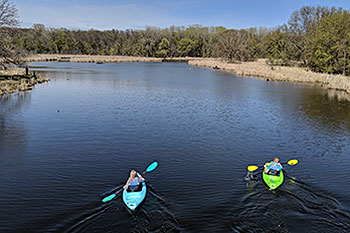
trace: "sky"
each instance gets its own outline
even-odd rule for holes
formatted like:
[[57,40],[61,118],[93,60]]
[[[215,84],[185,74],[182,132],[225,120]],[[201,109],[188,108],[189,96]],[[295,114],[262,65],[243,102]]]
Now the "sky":
[[47,27],[75,29],[80,29],[84,30],[93,29],[103,30],[114,29],[122,30],[129,29],[143,29],[147,26],[151,26],[163,28],[173,25],[178,26],[187,26],[197,24],[204,26],[221,26],[238,29],[253,27],[274,27],[288,22],[290,15],[295,11],[306,5],[336,6],[346,9],[350,9],[350,0],[344,0],[242,0],[134,0],[128,1],[114,0],[11,0],[16,5],[21,23],[21,27],[31,27],[35,24],[43,24]]

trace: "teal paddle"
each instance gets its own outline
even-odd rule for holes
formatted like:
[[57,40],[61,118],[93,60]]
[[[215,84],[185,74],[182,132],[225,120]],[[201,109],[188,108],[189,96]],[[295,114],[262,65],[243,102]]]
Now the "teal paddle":
[[158,164],[158,163],[159,162],[155,161],[151,163],[143,173],[143,174],[151,172],[157,168]]
[[[151,172],[157,168],[158,167],[158,163],[159,162],[155,161],[153,162],[149,165],[148,166],[144,172],[143,173],[143,174]],[[108,196],[103,199],[102,198],[102,202],[105,202],[103,203],[110,201],[116,197],[118,193],[119,194],[123,189],[123,188],[119,190],[115,193]]]
[[[251,172],[257,170],[259,167],[255,165],[251,165],[247,167],[247,170]],[[296,165],[299,161],[296,159],[292,159],[288,161],[287,164],[291,166]],[[284,162],[283,164],[285,164]]]
[[123,188],[119,190],[115,193],[106,197],[103,199],[102,198],[102,202],[105,202],[103,203],[110,201],[115,197],[116,197],[116,195],[120,193],[123,189]]

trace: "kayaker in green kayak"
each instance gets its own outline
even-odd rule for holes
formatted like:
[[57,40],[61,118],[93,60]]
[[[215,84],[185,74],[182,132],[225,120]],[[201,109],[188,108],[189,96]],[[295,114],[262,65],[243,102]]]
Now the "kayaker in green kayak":
[[129,179],[127,181],[123,188],[127,190],[130,192],[138,191],[141,185],[140,185],[145,179],[138,173],[134,170],[131,170]]
[[277,157],[276,156],[270,164],[265,164],[264,166],[264,170],[266,174],[275,175],[277,175],[279,171],[280,171],[284,168],[283,167],[279,162],[279,158]]

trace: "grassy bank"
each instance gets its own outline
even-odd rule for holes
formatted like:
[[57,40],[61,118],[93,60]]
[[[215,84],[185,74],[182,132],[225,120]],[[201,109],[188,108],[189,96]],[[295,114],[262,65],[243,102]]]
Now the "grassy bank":
[[257,61],[251,62],[246,62],[234,64],[225,62],[219,59],[201,59],[199,60],[190,60],[188,63],[196,66],[213,68],[215,67],[232,73],[238,76],[253,77],[263,79],[267,81],[299,82],[304,83],[316,83],[327,88],[332,89],[344,91],[350,94],[350,77],[346,76],[338,75],[333,75],[321,73],[315,73],[303,68],[297,67],[275,66],[271,66],[267,64],[265,59],[261,59]]
[[49,79],[37,77],[35,74],[27,75],[26,75],[24,70],[13,69],[15,70],[1,71],[0,74],[0,96],[13,93],[20,91],[25,91],[32,90],[33,87],[37,84],[50,81],[49,80]]

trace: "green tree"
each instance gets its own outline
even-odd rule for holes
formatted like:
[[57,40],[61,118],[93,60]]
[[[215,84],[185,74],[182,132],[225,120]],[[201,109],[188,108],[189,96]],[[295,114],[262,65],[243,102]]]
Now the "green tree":
[[323,17],[334,14],[337,12],[341,12],[343,10],[341,8],[318,6],[305,6],[300,9],[292,13],[289,19],[288,23],[289,37],[289,41],[292,45],[294,47],[292,56],[289,58],[298,61],[302,61],[304,65],[307,65],[308,59],[310,55],[312,46],[312,39],[314,36],[319,24]]
[[264,49],[266,54],[266,56],[271,64],[276,64],[289,65],[290,63],[293,59],[294,49],[293,45],[290,41],[289,39],[290,33],[289,35],[288,30],[285,25],[284,27],[280,27],[270,33],[263,38]]
[[349,75],[350,73],[350,62],[349,58],[350,52],[350,13],[347,11],[343,11],[325,17],[321,20],[315,34],[312,38],[312,46],[309,65],[312,69],[319,72],[336,73],[340,74]]
[[191,40],[190,38],[184,38],[176,42],[177,48],[177,53],[180,57],[191,56],[195,56],[196,54],[196,49],[198,49],[199,43],[198,45],[198,41]]
[[169,52],[170,43],[168,39],[167,38],[163,38],[159,44],[158,45],[158,50],[156,52],[156,56],[159,57],[167,57]]
[[56,53],[61,54],[68,50],[67,34],[66,33],[64,29],[56,29],[52,32],[51,36],[52,36],[51,40],[54,42]]
[[121,46],[119,42],[117,41],[115,41],[111,47],[109,49],[109,55],[119,55],[120,53],[120,48]]

